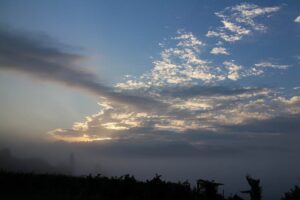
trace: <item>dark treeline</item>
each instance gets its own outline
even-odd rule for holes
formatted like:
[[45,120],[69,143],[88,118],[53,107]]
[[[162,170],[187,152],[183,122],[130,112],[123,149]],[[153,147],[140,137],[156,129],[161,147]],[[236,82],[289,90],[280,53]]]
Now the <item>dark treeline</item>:
[[[134,176],[126,175],[119,177],[106,177],[99,174],[95,176],[90,175],[86,176],[72,176],[66,175],[44,174],[24,173],[10,172],[1,170],[0,173],[0,199],[71,199],[78,200],[76,199],[92,200],[96,199],[101,200],[113,200],[117,199],[128,200],[242,200],[242,198],[237,194],[225,198],[222,193],[219,193],[218,188],[223,183],[199,179],[197,183],[196,187],[192,187],[188,181],[175,183],[162,180],[160,175],[156,175],[151,180],[141,181],[136,180]],[[240,192],[249,194],[251,200],[258,200],[262,199],[262,191],[259,179],[255,179],[250,176],[245,176],[249,186],[249,190]],[[282,200],[300,200],[300,188],[296,186],[285,194]]]

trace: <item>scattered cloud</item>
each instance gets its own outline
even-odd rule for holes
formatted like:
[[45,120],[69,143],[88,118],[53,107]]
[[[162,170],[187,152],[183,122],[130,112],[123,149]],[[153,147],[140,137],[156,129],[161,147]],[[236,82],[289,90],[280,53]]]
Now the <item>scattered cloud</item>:
[[300,86],[298,86],[296,87],[292,88],[295,90],[300,90]]
[[275,12],[279,11],[280,7],[276,6],[272,7],[260,7],[254,4],[247,3],[243,3],[232,7],[227,7],[223,10],[214,14],[218,17],[221,18],[221,22],[223,26],[218,27],[214,30],[209,30],[206,35],[208,37],[217,37],[227,42],[235,42],[241,40],[244,36],[249,35],[254,31],[266,31],[266,26],[262,24],[256,22],[255,19],[260,16],[269,15]]
[[[133,109],[128,106],[119,106],[105,97],[99,101],[100,111],[94,115],[88,116],[84,122],[76,122],[71,129],[57,129],[49,132],[53,138],[69,141],[86,141],[105,140],[109,139],[113,141],[132,140],[143,140],[147,139],[154,140],[175,141],[183,138],[182,133],[188,134],[194,132],[221,134],[227,134],[230,127],[244,126],[255,121],[266,121],[277,117],[295,115],[299,113],[298,104],[298,96],[286,97],[278,90],[266,88],[244,87],[234,87],[224,83],[229,82],[236,82],[245,77],[262,75],[266,68],[285,69],[290,66],[264,62],[258,63],[249,68],[239,64],[232,60],[225,60],[218,66],[211,61],[202,58],[202,53],[205,49],[205,44],[192,33],[183,31],[178,31],[176,36],[165,42],[159,58],[153,61],[153,69],[143,74],[139,77],[126,76],[126,81],[115,84],[115,89],[122,94],[129,94],[133,96],[142,96],[151,98],[165,107],[154,111]],[[275,10],[262,11],[258,9],[258,13],[270,12]],[[238,34],[242,34],[243,29],[235,30]],[[201,142],[202,141],[187,141],[187,143]],[[232,26],[232,31],[237,27]]]
[[221,54],[225,55],[229,55],[229,53],[226,48],[222,47],[215,47],[209,52],[212,54],[217,55]]

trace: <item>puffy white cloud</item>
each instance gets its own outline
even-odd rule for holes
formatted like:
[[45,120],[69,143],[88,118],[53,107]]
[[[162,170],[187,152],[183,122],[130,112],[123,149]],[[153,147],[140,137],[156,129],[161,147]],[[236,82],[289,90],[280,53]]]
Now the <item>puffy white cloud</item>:
[[273,100],[278,106],[282,108],[281,112],[292,114],[299,114],[300,112],[300,96],[293,96],[289,98],[287,97],[282,97],[280,96]]
[[224,26],[224,28],[230,31],[239,35],[248,35],[250,32],[251,31],[244,28],[229,21],[223,20],[222,22]]
[[198,40],[192,33],[182,32],[183,31],[178,31],[178,36],[174,38],[178,40],[179,40],[177,46],[182,47],[188,47],[192,48],[197,51],[199,51],[199,47],[200,48],[205,45],[202,41]]
[[240,71],[242,68],[242,66],[237,65],[232,61],[226,61],[222,63],[225,65],[226,69],[228,69],[228,73],[227,77],[232,80],[238,80],[240,77]]
[[221,32],[212,31],[208,31],[206,35],[208,37],[218,37],[222,39],[227,42],[234,42],[240,40],[241,40],[242,36],[237,34],[228,34],[224,32],[220,31]]
[[300,23],[300,16],[297,16],[294,20],[294,22],[299,23]]
[[146,83],[140,81],[132,80],[128,80],[124,83],[117,83],[116,86],[118,88],[129,90],[135,90],[143,88],[146,88],[150,86]]
[[215,47],[209,52],[212,54],[217,55],[221,54],[225,55],[229,55],[229,53],[226,48],[222,47]]

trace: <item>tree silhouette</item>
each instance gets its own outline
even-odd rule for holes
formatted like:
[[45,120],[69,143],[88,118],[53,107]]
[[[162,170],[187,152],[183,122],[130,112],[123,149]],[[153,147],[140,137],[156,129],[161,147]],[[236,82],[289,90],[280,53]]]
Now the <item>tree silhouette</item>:
[[261,200],[261,194],[262,190],[259,184],[260,184],[260,180],[259,179],[255,179],[250,176],[251,175],[247,175],[246,178],[248,183],[251,188],[250,190],[242,191],[241,192],[241,193],[245,193],[250,195],[251,200]]

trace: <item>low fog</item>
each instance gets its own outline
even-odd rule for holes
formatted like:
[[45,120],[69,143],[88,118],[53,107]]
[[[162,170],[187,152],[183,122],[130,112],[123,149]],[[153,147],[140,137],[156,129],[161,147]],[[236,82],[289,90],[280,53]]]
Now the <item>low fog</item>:
[[295,152],[272,149],[250,149],[241,151],[236,148],[216,148],[212,146],[193,146],[183,142],[161,142],[123,141],[102,141],[92,142],[70,143],[59,141],[35,141],[12,139],[13,137],[2,138],[0,144],[0,168],[11,171],[18,171],[40,173],[46,173],[65,174],[78,176],[92,174],[101,174],[105,176],[120,176],[126,174],[131,174],[140,180],[151,179],[156,173],[161,174],[163,179],[177,182],[188,180],[191,184],[195,186],[195,181],[199,178],[218,181],[226,184],[220,189],[224,191],[226,196],[237,193],[248,188],[245,177],[248,174],[261,179],[264,199],[278,199],[294,185],[299,183],[299,157]]

